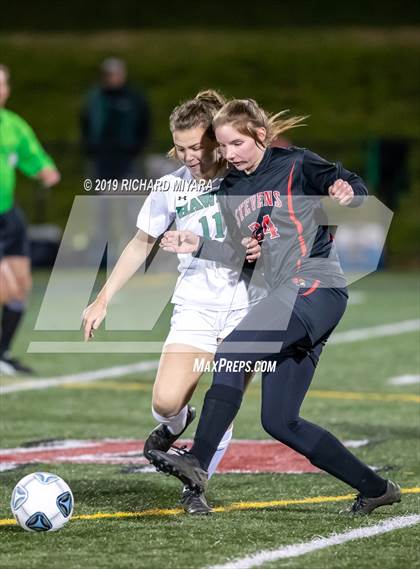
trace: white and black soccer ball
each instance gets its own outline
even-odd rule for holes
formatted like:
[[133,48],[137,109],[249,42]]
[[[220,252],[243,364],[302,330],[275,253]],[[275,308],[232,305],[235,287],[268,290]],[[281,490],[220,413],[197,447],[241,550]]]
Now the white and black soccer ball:
[[44,472],[37,472],[28,475],[21,479],[14,488],[11,500],[11,510],[17,522],[24,530],[38,532],[55,531],[63,527],[70,520],[73,510],[74,499],[70,488],[64,480],[55,474]]

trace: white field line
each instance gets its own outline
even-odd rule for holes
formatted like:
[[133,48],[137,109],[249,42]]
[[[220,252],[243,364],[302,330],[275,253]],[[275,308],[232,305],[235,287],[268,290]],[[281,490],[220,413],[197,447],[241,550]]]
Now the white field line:
[[420,375],[411,374],[406,374],[408,375],[403,375],[394,377],[389,379],[387,383],[391,385],[411,385],[420,383]]
[[266,563],[288,558],[297,557],[319,550],[351,541],[371,537],[404,528],[412,526],[420,522],[420,515],[408,515],[388,519],[376,525],[358,528],[339,534],[333,534],[327,537],[317,537],[309,541],[290,545],[274,550],[264,550],[252,555],[225,563],[208,567],[205,569],[250,569],[254,567],[258,567]]
[[367,340],[380,337],[392,336],[420,330],[420,319],[414,319],[390,324],[386,324],[367,328],[355,329],[347,331],[334,333],[327,345],[347,343],[358,341]]
[[[93,343],[79,342],[35,342],[30,343],[28,349],[28,353],[132,353],[161,353],[164,342],[124,342],[106,341]],[[328,343],[328,345],[332,345],[373,339],[380,337],[393,336],[405,333],[419,331],[420,329],[420,319],[415,319],[377,326],[334,333]]]
[[45,379],[36,379],[26,380],[10,385],[0,386],[0,395],[19,391],[38,390],[65,384],[92,382],[113,378],[119,378],[129,374],[155,370],[158,368],[159,360],[150,360],[141,362],[91,371],[68,375],[53,377]]
[[[158,360],[153,360],[138,363],[75,374],[44,379],[25,380],[13,385],[0,386],[0,395],[14,392],[48,388],[63,384],[77,382],[91,382],[103,379],[118,378],[133,373],[153,370],[158,368]],[[349,330],[349,331],[334,333],[327,345],[339,344],[372,339],[378,337],[391,336],[420,330],[420,319],[415,320],[410,320],[389,324],[366,328]],[[79,344],[75,341],[74,345]]]
[[29,344],[27,351],[29,353],[59,353],[57,354],[67,353],[100,354],[105,353],[109,354],[134,353],[138,354],[142,353],[147,354],[156,353],[161,354],[165,342],[153,342],[113,341],[98,341],[94,342],[74,341],[34,341]]

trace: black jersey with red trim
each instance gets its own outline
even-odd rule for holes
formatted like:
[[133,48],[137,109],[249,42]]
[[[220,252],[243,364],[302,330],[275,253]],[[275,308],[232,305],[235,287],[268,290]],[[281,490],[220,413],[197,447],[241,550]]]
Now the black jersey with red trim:
[[242,264],[244,259],[244,249],[241,243],[242,238],[253,235],[261,242],[263,270],[268,287],[272,289],[292,281],[298,286],[310,289],[313,285],[338,288],[346,286],[330,229],[323,218],[322,199],[328,195],[328,188],[338,179],[343,179],[352,186],[355,196],[367,196],[366,184],[359,176],[347,170],[339,163],[329,162],[307,149],[293,147],[288,149],[280,148],[268,148],[256,170],[249,174],[236,170],[230,171],[223,181],[217,195],[227,228],[227,237],[223,243],[201,240],[198,256],[219,261],[229,266]]

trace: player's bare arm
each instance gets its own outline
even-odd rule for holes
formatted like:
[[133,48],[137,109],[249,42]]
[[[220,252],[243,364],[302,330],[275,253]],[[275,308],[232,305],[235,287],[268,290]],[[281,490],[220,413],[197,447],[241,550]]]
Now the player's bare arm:
[[131,241],[126,246],[118,260],[110,276],[96,298],[94,302],[87,307],[82,314],[83,319],[84,339],[86,341],[93,336],[94,331],[97,330],[106,315],[107,305],[117,291],[121,289],[145,261],[153,246],[156,240],[155,238],[139,230]]
[[[198,235],[190,231],[185,230],[177,231],[175,230],[166,232],[162,238],[160,245],[162,249],[168,252],[179,253],[193,253],[198,250],[200,239]],[[261,256],[261,247],[256,239],[252,237],[249,237],[242,239],[241,243],[246,249],[246,258],[249,263],[256,260]]]

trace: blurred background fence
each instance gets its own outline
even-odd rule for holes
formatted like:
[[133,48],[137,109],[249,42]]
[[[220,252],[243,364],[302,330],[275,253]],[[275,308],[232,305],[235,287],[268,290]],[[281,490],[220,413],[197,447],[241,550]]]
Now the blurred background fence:
[[[110,25],[109,3],[105,2],[95,24],[89,6],[76,31],[73,16],[47,17],[54,32],[42,32],[42,24],[34,34],[33,25],[25,26],[15,8],[9,8],[9,27],[0,37],[0,60],[11,68],[12,94],[7,107],[22,115],[33,127],[62,172],[62,183],[48,192],[21,176],[18,180],[17,200],[24,208],[31,224],[52,223],[63,230],[75,195],[83,194],[83,179],[90,174],[80,143],[80,112],[87,90],[98,80],[98,66],[106,56],[119,56],[127,62],[129,81],[148,96],[152,114],[152,136],[146,152],[146,174],[156,175],[154,157],[164,155],[171,145],[167,119],[174,106],[204,88],[218,88],[227,96],[254,97],[271,113],[287,108],[294,114],[310,115],[306,127],[290,132],[293,144],[308,147],[330,160],[338,160],[365,177],[372,192],[396,212],[388,242],[388,262],[390,266],[413,266],[418,250],[418,221],[420,217],[420,40],[418,11],[412,6],[401,16],[402,5],[395,15],[394,24],[410,23],[412,27],[391,25],[392,13],[385,4],[380,17],[375,15],[374,3],[365,3],[365,20],[359,22],[355,15],[352,20],[345,6],[321,12],[328,17],[310,22],[306,14],[310,8],[304,2],[301,15],[294,13],[293,27],[287,25],[289,16],[278,11],[280,3],[269,2],[279,20],[274,22],[268,7],[265,15],[256,7],[253,27],[241,17],[237,22],[229,5],[218,13],[228,16],[222,29],[216,29],[217,3],[212,6],[205,28],[202,24],[202,14],[189,19],[184,11],[173,26],[167,13],[159,26],[151,21],[152,8],[138,10],[145,18],[139,23],[130,18],[134,3],[121,4],[121,13]],[[41,17],[33,12],[32,25]],[[75,13],[84,13],[77,1]],[[126,29],[108,30],[122,25],[124,20]]]

